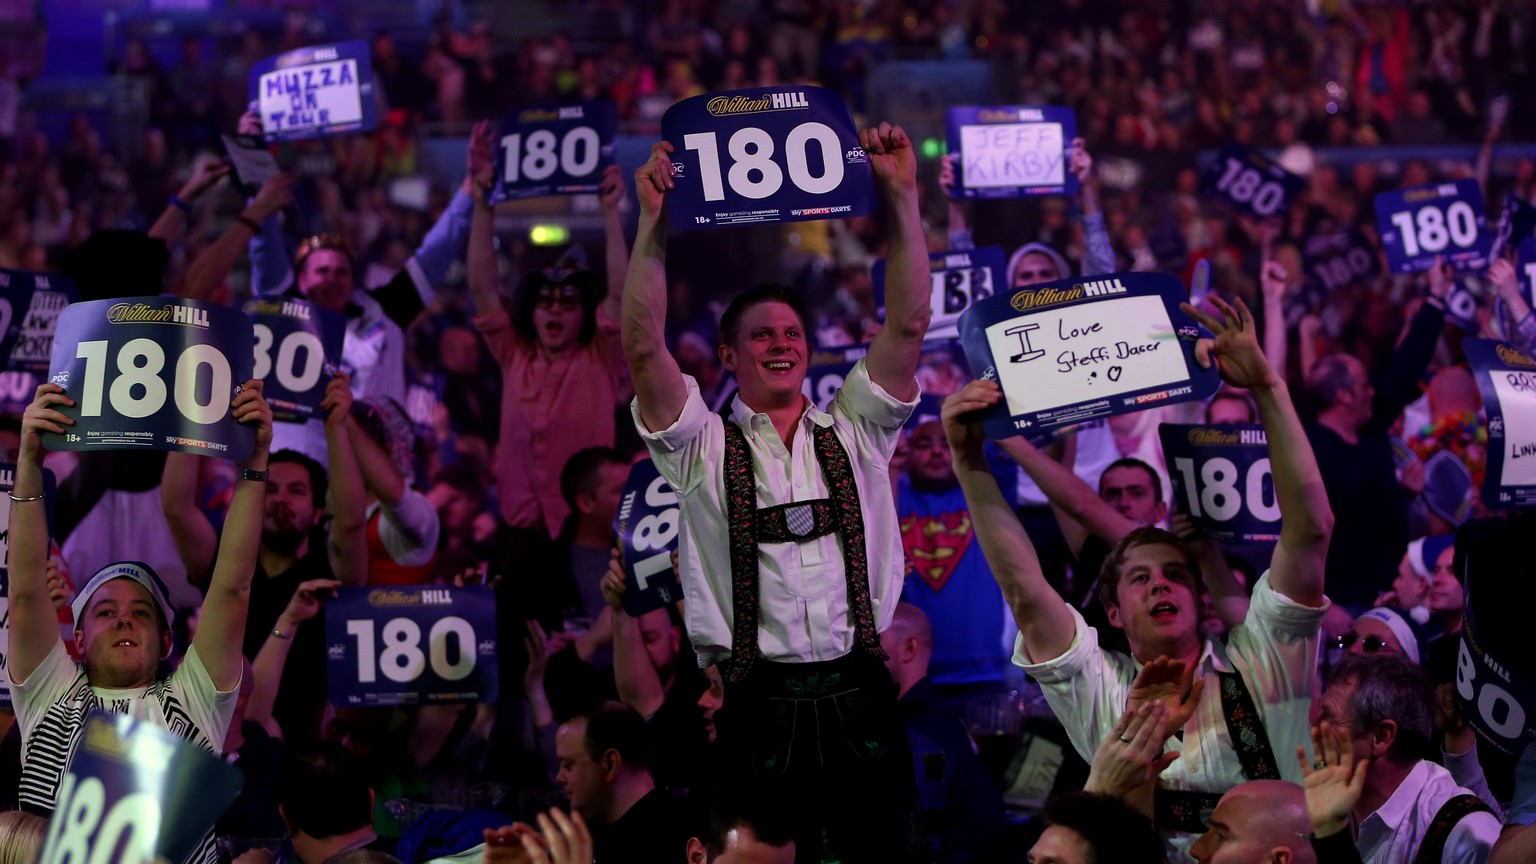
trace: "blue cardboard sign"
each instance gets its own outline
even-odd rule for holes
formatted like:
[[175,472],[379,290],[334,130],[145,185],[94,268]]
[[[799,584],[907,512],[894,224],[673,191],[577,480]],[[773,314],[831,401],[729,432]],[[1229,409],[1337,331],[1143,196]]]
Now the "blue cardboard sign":
[[346,323],[342,316],[304,300],[284,297],[252,298],[242,308],[252,322],[255,350],[252,376],[264,382],[264,393],[277,420],[301,422],[326,415],[320,407],[333,372],[341,362]]
[[[908,422],[912,423],[926,417],[937,417],[944,399],[961,388],[971,377],[964,350],[958,338],[929,338],[922,344],[916,376],[921,390],[918,403]],[[804,395],[823,411],[830,410],[831,403],[858,361],[868,355],[868,344],[814,352],[810,358],[807,376],[802,388]]]
[[80,740],[60,782],[56,806],[45,835],[38,864],[75,864],[86,861],[121,862],[186,861],[241,790],[244,778],[239,768],[166,729],[126,715],[94,712],[86,719]]
[[1275,495],[1266,434],[1262,425],[1194,425],[1160,424],[1159,432],[1178,508],[1188,513],[1199,528],[1219,542],[1272,542],[1278,540],[1281,524],[1280,506]]
[[672,105],[663,116],[662,135],[671,145],[675,187],[667,193],[671,224],[679,228],[700,228],[759,223],[791,222],[867,215],[875,209],[874,175],[845,102],[833,91],[807,85],[787,85],[711,93],[685,99]]
[[1220,386],[1217,371],[1200,367],[1193,354],[1197,340],[1205,334],[1196,321],[1178,308],[1187,291],[1176,277],[1163,273],[1115,273],[1088,279],[1069,279],[1010,290],[978,303],[960,317],[960,337],[971,369],[982,379],[999,381],[1005,399],[983,416],[988,436],[1000,439],[1022,433],[1031,435],[1056,427],[1177,402],[1206,398]]
[[301,48],[263,59],[252,66],[250,74],[250,99],[256,103],[266,141],[295,141],[348,132],[363,132],[375,129],[379,122],[369,44],[361,39]]
[[671,555],[677,549],[681,519],[678,497],[649,458],[633,464],[625,485],[614,527],[623,551],[627,589],[622,598],[624,610],[633,618],[679,601],[683,596],[678,574],[672,565]]
[[414,586],[341,588],[324,609],[328,654],[328,692],[331,703],[339,707],[375,707],[462,702],[493,702],[498,690],[498,655],[494,590],[485,586],[418,585]]
[[502,121],[499,142],[495,152],[495,184],[490,199],[492,203],[547,195],[597,193],[605,167],[614,162],[617,127],[617,108],[612,100],[593,100],[578,103],[524,109],[508,116]]
[[1463,180],[1390,191],[1376,195],[1375,202],[1378,226],[1390,270],[1396,274],[1426,270],[1438,256],[1455,269],[1482,269],[1487,266],[1490,237],[1487,231],[1482,194],[1476,179]]
[[1249,215],[1262,220],[1284,214],[1306,185],[1304,179],[1289,172],[1260,153],[1238,142],[1232,142],[1225,147],[1200,175],[1199,188],[1202,194],[1243,215]]
[[951,197],[965,199],[1076,195],[1079,183],[1069,169],[1069,152],[1076,133],[1075,112],[1070,108],[1051,106],[1013,106],[981,107],[949,107],[946,117],[948,151],[955,155],[956,181],[951,190]]
[[1517,272],[1517,277],[1526,288],[1527,304],[1536,304],[1536,238],[1526,238],[1520,242],[1516,248],[1517,254],[1516,262]]
[[[0,276],[8,283],[7,296],[14,296],[13,312],[20,314],[20,329],[11,347],[5,369],[41,373],[47,371],[51,360],[52,346],[59,316],[68,305],[79,297],[78,290],[71,280],[61,275],[8,270],[0,272]],[[30,300],[24,305],[20,304],[21,293],[30,293]],[[26,401],[32,401],[29,393]]]
[[34,295],[37,274],[0,269],[0,369],[6,368],[13,349],[21,335],[24,323]]
[[1469,550],[1464,556],[1459,549],[1457,558],[1465,561],[1466,572],[1461,574],[1466,593],[1465,619],[1458,649],[1456,680],[1457,702],[1467,724],[1506,754],[1518,757],[1536,736],[1536,685],[1518,668],[1493,656],[1483,642],[1492,640],[1477,624],[1474,597],[1485,591],[1494,594],[1489,585],[1495,579],[1502,581],[1510,579],[1508,571],[1484,569],[1483,561],[1499,559],[1491,554],[1478,554],[1485,550]]
[[1329,294],[1379,275],[1381,269],[1379,257],[1364,236],[1357,229],[1310,237],[1304,248],[1304,269],[1309,280]]
[[[931,320],[925,339],[954,338],[958,333],[957,324],[960,314],[976,302],[990,296],[1006,284],[1006,255],[1000,247],[979,247],[973,249],[930,253],[931,303]],[[878,305],[884,308],[886,259],[881,258],[873,265],[872,274]]]
[[189,452],[241,461],[252,455],[255,429],[235,421],[229,406],[244,382],[252,377],[254,336],[250,320],[242,312],[219,305],[166,297],[137,297],[72,304],[60,315],[48,380],[63,387],[76,404],[57,409],[77,421],[62,434],[44,433],[44,445],[51,450],[85,450],[142,449]]
[[1487,424],[1487,440],[1483,502],[1493,510],[1536,507],[1536,360],[1509,344],[1481,338],[1465,338],[1462,345],[1483,397]]

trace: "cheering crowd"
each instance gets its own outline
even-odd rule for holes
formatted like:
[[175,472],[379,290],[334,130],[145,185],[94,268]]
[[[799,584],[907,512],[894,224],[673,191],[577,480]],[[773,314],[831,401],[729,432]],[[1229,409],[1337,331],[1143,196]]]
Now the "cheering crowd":
[[[590,0],[581,31],[499,47],[486,27],[440,22],[418,57],[381,34],[370,45],[387,116],[377,131],[276,147],[284,171],[243,195],[211,152],[217,132],[263,132],[244,102],[244,69],[271,51],[318,40],[299,29],[266,46],[254,32],[217,72],[195,39],[169,68],[131,42],[117,71],[149,81],[152,124],[130,152],[115,152],[83,115],[60,141],[16,123],[0,148],[0,269],[63,273],[87,300],[158,294],[227,305],[249,296],[304,298],[346,320],[344,352],[325,389],[326,419],[275,423],[260,381],[245,382],[230,413],[255,431],[255,451],[240,463],[183,453],[51,452],[44,442],[71,427],[69,386],[32,379],[0,438],[15,469],[8,533],[7,736],[0,755],[0,862],[32,862],[92,709],[135,715],[226,758],[244,774],[242,793],[200,842],[192,862],[942,862],[1536,862],[1536,751],[1497,746],[1470,723],[1468,576],[1478,579],[1478,638],[1520,677],[1536,674],[1519,637],[1536,576],[1518,548],[1529,518],[1482,498],[1489,428],[1461,339],[1484,335],[1536,350],[1528,281],[1509,252],[1482,269],[1388,274],[1371,201],[1379,191],[1470,177],[1489,201],[1536,201],[1534,163],[1500,159],[1501,139],[1529,140],[1534,114],[1509,101],[1536,72],[1535,16],[1523,4],[1061,3],[1041,11],[1003,2],[643,4]],[[609,166],[593,203],[602,234],[551,253],[501,229],[492,202],[496,118],[522,106],[611,97],[626,130],[654,137],[669,104],[708,91],[788,82],[831,86],[854,110],[881,204],[876,216],[668,236],[673,152],[658,142],[642,165]],[[977,414],[1003,399],[999,385],[922,362],[932,309],[929,252],[1003,245],[1006,288],[1133,270],[1212,275],[1186,309],[1209,333],[1198,355],[1224,382],[1213,398],[1097,420],[1044,440],[985,438]],[[340,588],[488,585],[495,593],[500,694],[491,702],[357,709],[328,700],[325,608]],[[1081,135],[1064,154],[1081,191],[1067,198],[961,202],[952,157],[926,158],[904,129],[863,113],[886,60],[988,60],[1000,74],[989,102],[1072,106]],[[1275,543],[1219,544],[1176,505],[1159,423],[1261,424],[1282,526]],[[680,601],[635,617],[613,526],[632,464],[648,457],[673,489]],[[1288,211],[1266,222],[1238,216],[1198,192],[1196,152],[1235,141],[1271,151],[1307,184]],[[462,182],[409,207],[391,199],[390,181],[418,173],[418,125],[482,120],[470,132]],[[832,399],[810,402],[801,393],[817,350],[868,345]],[[1354,159],[1347,147],[1478,145],[1472,164]],[[1341,279],[1318,263],[1358,245],[1371,261]]]

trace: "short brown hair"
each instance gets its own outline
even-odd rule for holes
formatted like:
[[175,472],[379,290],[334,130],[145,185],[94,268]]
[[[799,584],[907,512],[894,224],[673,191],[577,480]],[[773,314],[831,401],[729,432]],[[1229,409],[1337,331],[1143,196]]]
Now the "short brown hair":
[[1155,545],[1169,546],[1179,551],[1192,576],[1198,593],[1204,593],[1204,583],[1195,554],[1187,544],[1171,532],[1153,526],[1143,526],[1134,529],[1115,543],[1106,557],[1100,570],[1096,591],[1096,596],[1101,605],[1107,607],[1118,605],[1118,587],[1121,577],[1121,571],[1131,550],[1142,546]]

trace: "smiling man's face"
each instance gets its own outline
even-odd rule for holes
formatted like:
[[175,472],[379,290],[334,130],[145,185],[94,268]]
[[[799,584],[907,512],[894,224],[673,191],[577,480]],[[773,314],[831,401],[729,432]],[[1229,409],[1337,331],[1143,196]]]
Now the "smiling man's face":
[[785,303],[769,301],[752,305],[744,311],[733,344],[720,346],[722,364],[736,375],[741,398],[751,409],[760,411],[799,399],[808,368],[809,349],[804,324],[794,309]]

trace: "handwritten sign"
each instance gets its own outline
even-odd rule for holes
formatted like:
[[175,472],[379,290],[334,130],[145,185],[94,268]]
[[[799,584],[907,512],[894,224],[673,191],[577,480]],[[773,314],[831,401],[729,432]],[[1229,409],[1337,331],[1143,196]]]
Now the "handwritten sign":
[[494,702],[497,692],[496,604],[493,589],[483,586],[462,587],[426,585],[383,588],[342,588],[324,610],[328,657],[328,690],[332,704],[342,707],[375,707],[460,702]]
[[60,783],[55,810],[47,828],[38,864],[79,864],[83,862],[115,862],[186,861],[202,842],[212,842],[207,832],[238,795],[244,781],[240,769],[166,729],[126,715],[94,713],[87,718],[79,742]]
[[712,93],[684,99],[667,110],[662,121],[663,138],[673,145],[674,188],[667,193],[671,223],[678,228],[700,228],[759,223],[790,222],[867,215],[875,210],[874,175],[845,102],[833,91],[807,85],[789,85]]
[[43,432],[45,446],[51,450],[91,450],[136,449],[179,451],[239,460],[249,457],[254,446],[254,428],[235,422],[229,405],[243,383],[252,377],[254,336],[251,322],[242,312],[219,305],[165,297],[138,297],[71,304],[59,318],[49,380],[63,387],[76,404],[57,409],[77,421],[62,434]]
[[1391,271],[1395,273],[1415,272],[1429,268],[1437,256],[1456,269],[1482,269],[1486,266],[1490,240],[1487,231],[1481,190],[1476,180],[1465,179],[1449,183],[1434,184],[1381,193],[1374,198],[1378,227]]
[[346,132],[370,131],[378,125],[370,47],[364,40],[343,42],[305,47],[261,60],[252,66],[250,77],[250,97],[257,105],[266,141],[290,141],[321,137]]
[[0,370],[5,367],[18,340],[21,336],[27,313],[30,308],[35,291],[36,274],[0,270]]
[[[976,249],[930,253],[931,305],[932,317],[925,339],[952,338],[958,335],[957,325],[960,314],[976,302],[990,296],[1005,284],[1006,255],[1000,247],[980,247]],[[884,308],[886,259],[877,259],[871,270],[878,305]]]
[[635,463],[626,482],[614,526],[622,546],[628,589],[623,596],[623,608],[633,618],[678,601],[683,596],[677,572],[672,565],[671,556],[677,549],[681,518],[677,495],[648,458]]
[[273,409],[274,420],[301,422],[326,414],[320,407],[333,370],[340,365],[345,335],[345,321],[340,315],[300,299],[272,297],[248,300],[242,309],[251,319],[255,343],[253,377],[264,381],[264,394]]
[[1373,278],[1381,272],[1379,256],[1359,231],[1349,230],[1309,237],[1304,249],[1304,269],[1308,278],[1328,294]]
[[243,135],[232,136],[225,134],[220,137],[236,183],[246,195],[255,195],[266,181],[281,172],[276,160],[260,137]]
[[1287,171],[1261,154],[1240,143],[1234,142],[1227,145],[1201,174],[1199,182],[1201,193],[1241,214],[1265,219],[1285,213],[1305,186],[1305,180]]
[[[25,306],[15,305],[16,310],[25,309],[25,315],[21,322],[21,329],[11,349],[7,368],[11,370],[42,373],[48,371],[58,320],[64,309],[79,296],[78,290],[70,279],[56,274],[33,273],[21,271],[1,271],[13,291],[23,292],[29,284],[32,290],[30,302]],[[26,401],[32,401],[29,393]]]
[[1070,108],[1056,107],[1005,106],[1001,107],[951,107],[945,115],[949,152],[956,154],[957,181],[952,188],[951,197],[967,199],[1075,195],[1078,184],[1068,165],[1068,152],[1076,133],[1075,113]]
[[610,100],[595,100],[573,104],[527,108],[510,115],[503,120],[496,156],[496,182],[491,194],[492,203],[547,195],[594,193],[598,191],[605,167],[613,163],[618,119],[616,105]]
[[1536,507],[1536,360],[1509,344],[1486,339],[1468,338],[1463,340],[1463,347],[1483,397],[1487,422],[1487,448],[1483,500],[1492,509]]
[[1177,503],[1205,533],[1222,542],[1273,542],[1279,538],[1281,510],[1275,496],[1266,433],[1261,425],[1192,425],[1160,424],[1159,432]]
[[1186,290],[1176,277],[1161,273],[1116,273],[1090,279],[1071,279],[1020,288],[983,300],[960,317],[960,335],[971,369],[985,379],[998,380],[1005,399],[983,418],[989,437],[1001,438],[1208,396],[1220,386],[1217,372],[1200,368],[1193,350],[1202,333],[1197,323],[1178,308]]

